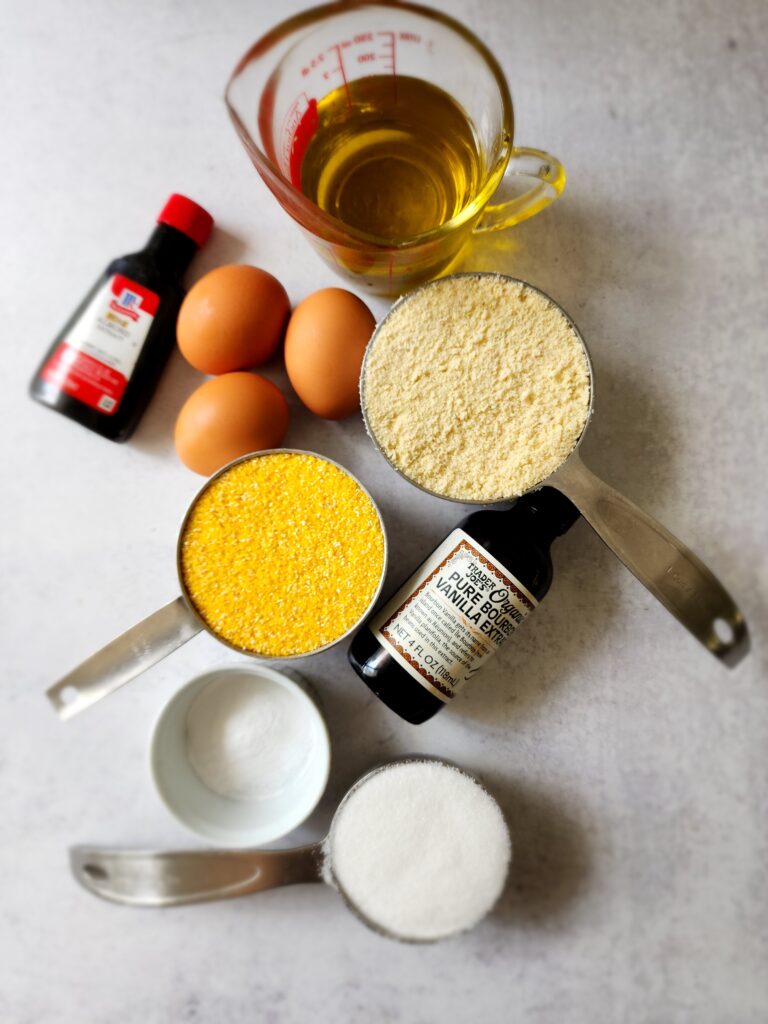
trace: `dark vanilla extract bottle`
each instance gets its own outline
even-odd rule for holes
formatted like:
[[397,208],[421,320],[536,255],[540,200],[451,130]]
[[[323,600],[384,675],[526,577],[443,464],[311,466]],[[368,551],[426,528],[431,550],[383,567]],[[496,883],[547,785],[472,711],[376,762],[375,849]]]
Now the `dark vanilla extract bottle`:
[[468,515],[389,600],[367,620],[350,643],[349,660],[360,677],[385,704],[403,718],[416,725],[426,721],[444,707],[535,608],[550,589],[553,573],[550,549],[553,540],[564,533],[580,518],[577,508],[557,490],[547,487],[520,498],[510,510],[485,509]]
[[53,342],[30,384],[31,397],[112,441],[123,442],[132,434],[150,399],[175,342],[176,318],[185,293],[182,278],[197,251],[205,244],[214,222],[205,209],[183,195],[170,196],[144,249],[111,262]]

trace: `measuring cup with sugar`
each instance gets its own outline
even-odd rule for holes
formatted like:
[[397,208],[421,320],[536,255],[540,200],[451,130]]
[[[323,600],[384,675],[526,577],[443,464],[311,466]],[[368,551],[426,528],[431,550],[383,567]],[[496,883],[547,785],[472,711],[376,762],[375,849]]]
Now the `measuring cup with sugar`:
[[432,757],[414,756],[396,760],[364,774],[346,793],[335,813],[325,841],[289,850],[143,852],[80,847],[71,850],[71,863],[76,879],[91,892],[111,901],[136,906],[162,907],[239,896],[289,884],[325,881],[340,893],[348,907],[367,925],[387,937],[413,942],[426,942],[446,938],[475,926],[493,908],[504,887],[512,854],[507,822],[494,798],[474,776],[450,763]]
[[[481,505],[514,498],[545,483],[566,494],[601,538],[651,593],[718,659],[732,667],[750,650],[745,618],[721,583],[696,555],[661,524],[590,472],[577,453],[593,411],[593,368],[585,342],[572,320],[551,298],[529,284],[501,274],[469,273],[445,277],[414,291],[398,301],[378,325],[367,349],[361,373],[361,401],[366,427],[376,447],[402,476],[435,496]],[[504,379],[513,381],[513,391],[500,397],[496,392]],[[494,311],[505,318],[503,330],[494,319]]]
[[180,528],[177,545],[177,573],[182,594],[87,659],[46,692],[62,720],[72,717],[156,664],[203,630],[233,650],[263,660],[292,660],[324,651],[347,637],[371,609],[380,591],[386,571],[387,545],[382,517],[371,495],[349,471],[324,455],[292,449],[273,449],[247,455],[228,464],[211,477],[191,502]]
[[[396,295],[434,276],[453,260],[472,233],[504,228],[530,217],[552,202],[564,190],[565,172],[557,159],[539,150],[513,146],[513,108],[507,84],[497,61],[479,39],[441,11],[408,3],[364,3],[357,1],[318,6],[282,22],[254,44],[237,65],[226,87],[226,104],[236,130],[260,176],[330,266],[358,286],[378,294]],[[511,192],[514,183],[527,183],[527,190],[503,201],[492,201],[503,180]]]

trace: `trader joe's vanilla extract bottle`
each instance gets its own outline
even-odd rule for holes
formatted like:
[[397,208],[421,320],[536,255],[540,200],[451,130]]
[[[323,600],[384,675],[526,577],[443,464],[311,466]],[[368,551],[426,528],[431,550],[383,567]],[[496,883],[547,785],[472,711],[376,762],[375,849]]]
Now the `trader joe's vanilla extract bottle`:
[[510,510],[485,509],[468,515],[387,602],[369,618],[354,637],[349,650],[349,660],[360,677],[381,700],[407,721],[419,725],[443,708],[536,607],[548,591],[553,577],[550,547],[554,539],[566,532],[579,519],[579,512],[557,489],[546,487],[520,498]]

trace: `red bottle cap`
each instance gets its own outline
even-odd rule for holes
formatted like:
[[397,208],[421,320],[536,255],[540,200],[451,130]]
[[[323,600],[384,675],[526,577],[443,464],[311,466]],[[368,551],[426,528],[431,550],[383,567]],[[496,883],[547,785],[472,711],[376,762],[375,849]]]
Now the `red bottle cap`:
[[172,194],[161,211],[157,219],[157,223],[165,224],[174,228],[185,234],[194,241],[199,248],[203,247],[210,235],[214,222],[212,216],[200,205],[188,198],[180,194]]

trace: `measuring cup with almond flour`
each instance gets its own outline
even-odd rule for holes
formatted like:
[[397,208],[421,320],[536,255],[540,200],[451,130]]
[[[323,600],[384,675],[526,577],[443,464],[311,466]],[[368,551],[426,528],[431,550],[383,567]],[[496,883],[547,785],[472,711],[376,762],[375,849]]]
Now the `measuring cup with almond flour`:
[[497,801],[473,775],[447,762],[422,755],[396,760],[365,773],[344,796],[334,815],[325,841],[287,850],[211,850],[154,852],[77,847],[71,851],[71,865],[76,878],[90,892],[111,901],[134,906],[163,907],[240,896],[290,884],[325,882],[338,891],[350,910],[367,925],[384,936],[410,942],[431,942],[474,928],[494,907],[506,883],[512,851],[508,827]]
[[190,504],[179,531],[176,562],[181,595],[102,648],[50,688],[46,694],[60,717],[67,720],[136,677],[204,630],[228,648],[261,660],[294,660],[326,650],[349,635],[376,602],[386,571],[387,547],[383,521],[372,496],[352,474],[330,458],[293,449],[273,449],[247,455],[224,466],[206,482]]
[[439,497],[466,503],[486,504],[513,499],[546,483],[565,494],[606,544],[659,601],[721,662],[734,667],[749,651],[749,635],[744,617],[724,587],[702,561],[666,528],[596,476],[583,463],[578,452],[593,412],[594,374],[586,344],[573,321],[547,294],[518,279],[495,273],[455,274],[429,283],[401,298],[378,325],[367,349],[361,373],[361,401],[366,428],[375,445],[397,471],[415,485]]

